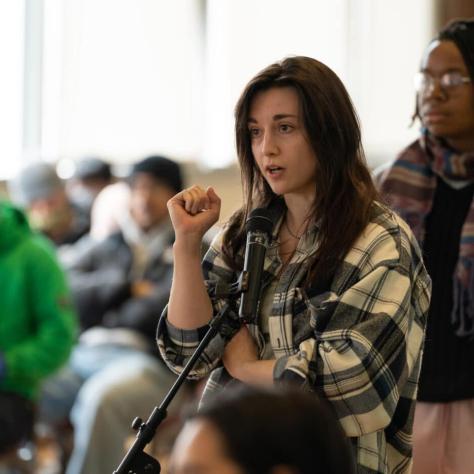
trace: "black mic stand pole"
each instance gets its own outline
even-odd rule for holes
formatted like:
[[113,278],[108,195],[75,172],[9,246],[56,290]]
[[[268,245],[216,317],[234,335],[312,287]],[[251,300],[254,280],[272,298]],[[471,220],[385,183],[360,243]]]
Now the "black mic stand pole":
[[[209,323],[209,328],[203,338],[171,388],[159,406],[154,408],[146,423],[138,417],[133,420],[132,427],[137,433],[136,439],[117,469],[112,474],[160,474],[161,467],[158,461],[143,451],[147,444],[152,440],[159,425],[166,418],[167,408],[199,358],[210,341],[216,334],[229,307],[227,303]],[[267,209],[257,208],[252,211],[246,223],[247,233],[247,241],[244,265],[244,269],[237,282],[229,285],[225,284],[219,285],[214,289],[213,296],[227,297],[241,293],[249,292],[249,300],[244,302],[243,294],[238,314],[240,322],[248,323],[255,319],[258,306],[258,299],[255,299],[260,291],[261,275],[266,248],[264,233],[269,238],[273,224],[270,213]],[[261,264],[258,273],[252,274],[254,283],[250,283],[250,275],[246,267],[256,258]]]
[[[230,305],[226,304],[213,319],[209,323],[209,328],[193,354],[159,406],[154,408],[146,423],[145,424],[139,416],[133,420],[132,427],[137,433],[135,441],[113,474],[159,474],[161,471],[161,466],[157,460],[143,451],[146,446],[153,438],[159,425],[167,417],[167,408],[199,358],[212,338],[216,335],[229,306]],[[230,285],[227,296],[239,293],[247,290],[248,275],[244,271],[237,283]],[[220,296],[225,296],[227,295],[221,293]]]

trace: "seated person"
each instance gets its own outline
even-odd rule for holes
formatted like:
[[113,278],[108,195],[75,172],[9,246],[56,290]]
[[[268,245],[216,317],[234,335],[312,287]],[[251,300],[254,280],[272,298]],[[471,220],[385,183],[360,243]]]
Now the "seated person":
[[24,168],[9,184],[9,193],[13,201],[24,208],[28,216],[31,226],[44,234],[53,241],[56,246],[62,246],[66,244],[72,244],[88,232],[90,223],[88,215],[70,201],[67,195],[64,183],[58,176],[53,165],[43,162],[36,162]]
[[5,202],[0,202],[0,299],[1,303],[0,338],[0,456],[15,449],[19,444],[31,435],[34,418],[34,404],[37,398],[41,381],[67,360],[76,335],[76,318],[63,272],[58,263],[51,245],[45,238],[32,232],[22,211]]
[[110,164],[99,158],[93,157],[88,157],[80,160],[76,163],[75,171],[73,177],[69,180],[67,188],[69,197],[73,203],[82,209],[88,215],[90,215],[92,206],[98,194],[107,186],[113,183],[113,177]]
[[50,423],[59,422],[71,413],[71,421],[74,428],[74,447],[67,469],[68,474],[95,474],[111,472],[118,466],[125,453],[124,442],[131,433],[130,425],[135,416],[147,417],[154,406],[158,405],[176,378],[161,361],[154,340],[158,318],[168,300],[171,283],[173,264],[171,248],[174,236],[166,205],[168,199],[181,189],[181,173],[177,164],[166,158],[153,156],[136,163],[129,179],[131,191],[129,212],[124,210],[125,218],[120,231],[93,245],[68,268],[73,297],[77,307],[83,332],[66,369],[49,381],[45,387],[40,411],[42,420]]
[[217,473],[222,474],[350,474],[355,472],[355,463],[350,444],[329,405],[314,394],[295,389],[286,388],[281,390],[243,386],[222,392],[186,422],[175,443],[170,459],[169,474]]
[[129,207],[130,195],[130,188],[127,182],[123,181],[118,181],[105,187],[97,196],[92,207],[91,214],[91,221],[90,238],[97,241],[101,240],[118,231],[122,226],[119,224],[124,221],[126,215],[123,211],[123,207]]

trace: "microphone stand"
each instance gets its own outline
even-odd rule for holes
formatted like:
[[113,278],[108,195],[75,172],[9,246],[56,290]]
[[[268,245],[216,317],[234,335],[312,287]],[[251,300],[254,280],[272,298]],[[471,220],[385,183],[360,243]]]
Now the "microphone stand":
[[[154,408],[146,423],[142,419],[138,417],[134,419],[131,426],[137,433],[136,439],[113,474],[159,474],[161,471],[161,466],[157,460],[143,451],[146,446],[153,438],[159,425],[167,417],[167,408],[199,358],[211,340],[217,333],[220,326],[229,307],[227,303],[209,323],[209,328],[193,354],[159,406]],[[221,292],[216,289],[220,296],[231,296],[247,290],[248,280],[248,273],[244,271],[237,282],[225,288],[226,291]]]

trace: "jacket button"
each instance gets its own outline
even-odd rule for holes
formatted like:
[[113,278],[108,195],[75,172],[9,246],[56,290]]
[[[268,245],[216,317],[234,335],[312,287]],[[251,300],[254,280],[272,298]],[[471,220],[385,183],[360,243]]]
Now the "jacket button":
[[328,342],[324,341],[323,343],[322,341],[322,347],[325,352],[331,352],[332,350],[332,348]]

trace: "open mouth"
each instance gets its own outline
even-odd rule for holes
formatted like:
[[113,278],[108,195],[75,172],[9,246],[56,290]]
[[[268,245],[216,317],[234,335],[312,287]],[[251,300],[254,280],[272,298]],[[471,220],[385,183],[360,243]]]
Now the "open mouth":
[[274,175],[279,173],[279,172],[283,171],[283,168],[276,166],[269,166],[268,168],[267,166],[267,171],[270,175]]

